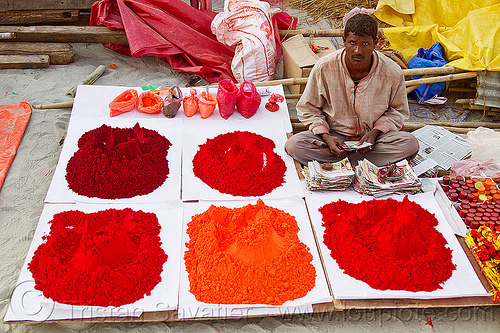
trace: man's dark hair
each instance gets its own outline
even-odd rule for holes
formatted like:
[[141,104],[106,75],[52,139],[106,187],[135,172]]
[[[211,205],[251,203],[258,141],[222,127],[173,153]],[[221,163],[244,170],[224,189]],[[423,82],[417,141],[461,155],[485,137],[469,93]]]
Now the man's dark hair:
[[344,29],[344,38],[347,38],[350,32],[358,36],[371,36],[375,42],[377,40],[378,26],[377,21],[370,15],[360,13],[355,15],[347,20],[346,25]]

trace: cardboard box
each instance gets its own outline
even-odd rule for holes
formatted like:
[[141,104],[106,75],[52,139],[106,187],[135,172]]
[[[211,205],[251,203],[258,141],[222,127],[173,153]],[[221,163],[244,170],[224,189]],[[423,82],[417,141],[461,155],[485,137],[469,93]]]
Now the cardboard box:
[[[316,55],[309,46],[309,41],[302,35],[295,35],[282,43],[283,54],[284,78],[291,78],[308,77],[313,66],[319,58],[336,50],[333,45],[328,39],[320,38],[309,38],[316,46],[328,48],[319,51]],[[305,85],[294,85],[289,87],[291,94],[298,94],[303,92]]]

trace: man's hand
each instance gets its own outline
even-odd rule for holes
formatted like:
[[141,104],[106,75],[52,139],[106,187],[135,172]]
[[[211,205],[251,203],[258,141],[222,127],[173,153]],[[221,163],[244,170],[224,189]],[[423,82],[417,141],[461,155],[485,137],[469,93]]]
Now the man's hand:
[[358,141],[358,145],[360,145],[364,143],[364,142],[368,142],[371,143],[371,147],[367,147],[357,150],[360,154],[365,154],[372,150],[375,144],[375,142],[378,136],[381,132],[381,131],[376,129],[372,129],[372,130],[368,132]]
[[336,156],[341,158],[347,155],[348,149],[348,148],[341,139],[335,136],[331,136],[330,134],[326,133],[322,134],[321,135],[323,141],[327,144],[332,155]]

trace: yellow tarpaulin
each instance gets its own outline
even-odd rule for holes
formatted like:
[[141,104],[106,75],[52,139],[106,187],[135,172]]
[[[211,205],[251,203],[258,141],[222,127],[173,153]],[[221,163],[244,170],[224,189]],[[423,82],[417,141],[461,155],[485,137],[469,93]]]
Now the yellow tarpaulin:
[[445,51],[445,57],[450,66],[466,70],[475,71],[485,70],[494,71],[500,71],[500,4],[498,0],[379,0],[375,16],[381,20],[395,26],[395,28],[385,28],[384,32],[391,42],[391,47],[401,51],[407,60],[416,54],[419,48],[428,48],[436,42],[440,42]]

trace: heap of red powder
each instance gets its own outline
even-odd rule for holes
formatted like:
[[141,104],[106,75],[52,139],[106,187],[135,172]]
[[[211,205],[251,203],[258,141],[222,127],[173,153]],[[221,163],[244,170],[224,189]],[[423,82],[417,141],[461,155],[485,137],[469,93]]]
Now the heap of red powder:
[[193,168],[194,174],[210,187],[220,192],[238,196],[260,196],[270,192],[283,184],[286,167],[284,162],[279,155],[274,152],[275,145],[273,141],[260,135],[245,131],[236,131],[231,133],[221,134],[201,145],[193,160]]
[[365,201],[358,204],[347,203],[341,200],[325,205],[319,210],[322,214],[323,225],[326,229],[324,235],[324,242],[331,251],[331,255],[345,273],[354,278],[365,282],[373,288],[381,290],[405,290],[413,292],[424,291],[428,292],[438,289],[442,289],[441,284],[450,278],[456,266],[452,262],[451,250],[446,247],[447,243],[442,234],[435,229],[438,222],[435,216],[417,204],[405,197],[402,202],[391,199]]
[[195,215],[188,224],[189,241],[186,245],[188,249],[184,256],[186,268],[189,275],[190,291],[200,302],[219,304],[264,304],[279,305],[289,300],[293,300],[304,296],[314,287],[316,274],[314,267],[311,263],[312,257],[306,245],[300,242],[297,235],[299,230],[295,218],[282,210],[267,206],[259,199],[256,205],[249,205],[239,208],[216,207],[212,205],[208,210],[201,214]]
[[168,163],[166,158],[168,149],[172,143],[154,130],[143,128],[137,124],[132,128],[114,128],[104,125],[96,129],[87,132],[78,140],[78,149],[69,161],[66,170],[66,179],[71,190],[83,196],[107,199],[129,198],[150,193],[163,184],[169,172]]
[[161,281],[160,275],[167,257],[161,246],[159,234],[160,228],[156,215],[126,208],[122,210],[111,209],[89,214],[78,211],[68,211],[56,214],[50,222],[51,228],[48,236],[44,236],[45,242],[38,247],[28,267],[35,281],[35,288],[43,292],[45,297],[64,304],[96,306],[119,306],[132,303],[150,294],[151,290]]

